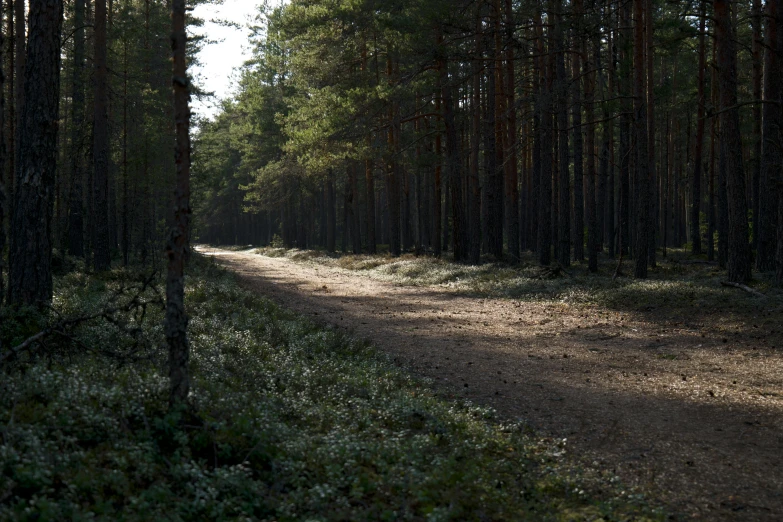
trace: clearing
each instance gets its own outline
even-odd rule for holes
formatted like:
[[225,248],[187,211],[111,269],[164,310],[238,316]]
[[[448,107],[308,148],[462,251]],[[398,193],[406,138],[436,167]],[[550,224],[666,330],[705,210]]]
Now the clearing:
[[[199,246],[199,252],[216,257],[218,262],[238,274],[249,287],[293,310],[354,332],[394,356],[399,364],[431,380],[440,392],[494,407],[503,417],[524,421],[542,435],[567,439],[572,455],[594,466],[614,470],[627,484],[642,487],[682,516],[712,520],[782,520],[783,516],[783,335],[779,297],[759,299],[735,289],[708,288],[711,298],[726,305],[716,310],[700,297],[698,284],[690,304],[641,307],[617,300],[610,305],[562,299],[517,299],[466,294],[458,285],[403,285],[380,280],[333,264],[296,262],[289,257],[268,257],[252,251],[233,251]],[[667,303],[667,290],[656,287],[660,303]]]

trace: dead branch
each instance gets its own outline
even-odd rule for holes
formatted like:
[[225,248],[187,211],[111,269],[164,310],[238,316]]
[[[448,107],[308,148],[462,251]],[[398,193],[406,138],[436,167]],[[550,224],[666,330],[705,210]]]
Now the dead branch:
[[[142,322],[146,316],[147,307],[151,304],[158,304],[163,306],[163,301],[159,291],[153,284],[156,274],[152,274],[143,280],[141,286],[137,288],[135,293],[125,304],[110,306],[96,313],[67,319],[63,319],[28,338],[0,355],[0,364],[39,344],[50,336],[58,336],[73,339],[69,332],[73,328],[90,321],[101,318],[123,330],[131,336],[137,339],[141,329],[137,327],[129,330],[123,326],[117,317],[117,313],[124,313],[133,312],[137,314],[136,319]],[[109,301],[112,304],[117,302],[121,296],[125,295],[128,289],[122,287],[114,293]],[[144,299],[143,295],[150,288],[157,297],[151,301]]]
[[766,295],[758,291],[743,284],[725,281],[721,281],[722,286],[738,288],[746,292],[758,297],[766,298]]

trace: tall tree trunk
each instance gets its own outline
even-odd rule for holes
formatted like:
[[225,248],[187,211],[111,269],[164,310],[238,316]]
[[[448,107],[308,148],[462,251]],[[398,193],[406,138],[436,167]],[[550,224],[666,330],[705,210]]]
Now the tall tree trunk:
[[4,282],[4,257],[6,239],[5,230],[6,204],[7,206],[5,183],[6,151],[5,106],[5,72],[4,68],[6,52],[5,51],[5,32],[2,26],[2,14],[5,9],[2,3],[0,3],[0,307],[4,300],[5,289]]
[[84,108],[85,103],[84,86],[85,41],[84,16],[84,0],[74,0],[74,45],[72,83],[72,98],[71,113],[72,117],[70,161],[71,171],[71,182],[69,198],[69,233],[68,250],[70,254],[79,257],[84,257],[83,190],[82,186],[84,174],[83,170]]
[[645,54],[645,27],[644,20],[645,0],[634,0],[634,133],[636,153],[635,161],[634,198],[636,214],[635,255],[635,278],[647,278],[649,258],[650,198],[649,190],[650,182],[648,147],[647,104]]
[[53,201],[57,162],[57,140],[59,111],[61,34],[63,15],[63,0],[30,0],[29,52],[26,58],[23,111],[20,119],[18,148],[20,152],[16,172],[16,201],[14,207],[10,241],[9,303],[17,305],[43,305],[52,299],[52,277],[51,266]]
[[631,3],[626,2],[620,9],[620,74],[618,85],[621,107],[619,152],[620,156],[620,195],[618,220],[620,229],[618,239],[620,256],[630,252],[630,230],[631,222],[630,209],[631,191],[630,176],[631,156],[633,152],[631,148],[631,129],[633,109],[630,101],[631,93],[630,79],[632,72],[632,56],[631,51],[632,43],[629,12]]
[[190,383],[188,370],[189,344],[187,333],[188,318],[185,308],[184,292],[185,288],[184,271],[189,254],[190,216],[190,118],[189,99],[190,95],[186,56],[187,35],[186,30],[186,0],[172,0],[172,26],[173,82],[176,134],[175,162],[176,168],[176,185],[174,201],[174,225],[171,231],[166,251],[168,261],[165,332],[169,348],[170,404],[185,403],[188,397]]
[[[6,212],[7,228],[10,234],[10,229],[13,212],[13,207],[15,175],[15,158],[16,142],[15,137],[17,117],[15,105],[15,84],[16,80],[15,67],[15,23],[14,10],[15,0],[7,0],[7,41],[8,86],[7,113],[8,130],[6,136],[7,165],[6,169],[0,176],[5,176],[6,198]],[[1,225],[6,228],[6,222]]]
[[703,158],[705,120],[705,102],[704,93],[706,50],[705,34],[706,14],[706,0],[701,0],[700,4],[698,81],[697,92],[698,104],[697,127],[694,151],[694,161],[691,182],[690,222],[691,228],[692,254],[699,255],[702,251],[700,225],[701,195],[701,178]]
[[725,171],[728,215],[728,279],[733,282],[747,282],[751,276],[751,269],[748,239],[747,205],[744,173],[742,159],[742,147],[737,96],[736,55],[730,0],[714,0],[714,4],[720,90],[721,130],[721,171]]
[[[577,261],[584,261],[584,195],[583,191],[584,183],[584,148],[582,120],[582,84],[580,80],[582,75],[582,60],[585,50],[582,41],[583,37],[582,18],[582,0],[577,0],[574,4],[574,8],[577,19],[577,25],[573,39],[577,44],[572,58],[573,76],[574,80],[572,90],[573,161],[574,183],[573,191],[574,215],[573,240],[574,258]],[[585,92],[585,98],[586,104],[590,102]],[[585,70],[591,66],[585,61]],[[592,153],[588,147],[587,152],[588,156]],[[587,110],[592,108],[586,106]]]
[[109,219],[108,212],[109,178],[108,82],[107,55],[107,17],[106,0],[96,0],[95,7],[94,61],[95,67],[94,82],[95,86],[94,93],[93,153],[94,163],[94,223],[93,262],[96,271],[110,270],[111,261]]
[[754,217],[754,236],[758,236],[757,249],[757,270],[762,271],[771,271],[775,269],[776,241],[776,199],[783,195],[778,191],[783,173],[781,166],[783,159],[780,131],[783,120],[780,103],[783,95],[783,76],[781,57],[783,50],[783,33],[779,25],[781,14],[779,7],[779,0],[768,0],[766,6],[766,16],[767,24],[765,38],[764,70],[764,91],[763,118],[763,131],[760,184],[758,195],[758,217]]
[[[448,65],[442,50],[438,65],[439,69],[441,94],[443,102],[443,118],[446,136],[447,166],[447,174],[449,183],[452,214],[454,253],[454,261],[467,260],[468,256],[465,222],[462,191],[462,166],[459,151],[459,146],[454,111],[454,102],[448,75]],[[442,45],[442,40],[438,43]]]
[[472,115],[471,164],[468,193],[469,223],[469,261],[477,265],[480,261],[481,247],[481,200],[480,167],[481,111],[481,75],[483,54],[482,45],[483,36],[482,32],[481,5],[478,3],[476,10],[475,55],[472,74],[472,101],[471,105]]
[[762,15],[761,0],[752,0],[751,9],[752,40],[751,45],[752,69],[752,88],[754,103],[752,110],[752,134],[751,179],[753,247],[759,249],[760,203],[760,190],[762,147],[762,108],[758,100],[762,100],[762,78],[763,74],[761,49],[762,45]]
[[[549,265],[551,261],[551,242],[552,214],[551,210],[552,194],[553,140],[553,112],[551,71],[549,71],[549,65],[543,54],[543,45],[541,37],[539,47],[541,79],[540,99],[541,109],[541,158],[538,201],[539,211],[537,242],[538,260],[541,265]],[[548,50],[551,54],[551,44]]]
[[648,200],[649,212],[647,220],[648,226],[648,262],[651,267],[656,267],[657,228],[659,208],[658,201],[658,189],[655,153],[654,81],[653,61],[654,57],[653,30],[653,0],[645,0],[644,14],[645,24],[645,42],[646,80],[647,112],[646,121],[648,129],[647,133],[648,145],[647,151],[648,155],[648,186],[649,196]]
[[[558,172],[559,176],[558,187],[558,262],[565,267],[570,266],[571,250],[571,233],[570,224],[571,204],[570,165],[568,118],[568,80],[566,76],[565,59],[565,45],[563,36],[561,15],[559,13],[555,18],[556,69],[557,111],[558,137]],[[557,9],[561,10],[562,6],[558,1]]]
[[515,25],[513,17],[512,0],[505,0],[506,58],[506,70],[505,79],[506,83],[507,133],[505,191],[505,200],[504,207],[506,218],[505,223],[507,234],[508,254],[513,263],[520,259],[519,190],[518,185],[517,129],[515,88],[516,90],[515,73],[514,32]]
[[588,50],[588,58],[585,63],[585,103],[587,123],[586,128],[586,136],[587,166],[586,170],[587,182],[586,200],[588,221],[587,225],[588,231],[588,239],[587,243],[588,253],[588,265],[589,271],[594,273],[598,271],[598,261],[597,256],[599,248],[598,233],[598,224],[596,202],[595,134],[594,113],[595,73],[595,63],[591,58]]

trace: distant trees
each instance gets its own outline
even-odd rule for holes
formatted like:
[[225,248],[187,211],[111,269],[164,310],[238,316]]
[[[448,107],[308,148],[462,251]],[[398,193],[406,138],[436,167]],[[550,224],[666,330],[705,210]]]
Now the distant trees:
[[[238,94],[213,121],[199,122],[193,152],[195,232],[202,241],[268,244],[278,237],[283,245],[373,253],[381,245],[392,254],[451,252],[456,260],[477,264],[483,256],[515,262],[530,250],[541,264],[583,262],[595,272],[602,257],[632,256],[637,278],[655,266],[656,251],[687,246],[728,268],[731,280],[746,281],[753,258],[757,269],[769,272],[783,264],[779,210],[781,163],[779,130],[781,117],[779,0],[663,2],[659,0],[463,1],[325,2],[293,0],[281,8],[265,11],[266,27],[254,40],[255,58],[243,69]],[[113,257],[160,265],[172,213],[168,194],[177,170],[168,146],[176,141],[168,59],[170,4],[154,0],[74,0],[65,5],[65,34],[58,71],[62,92],[45,100],[52,128],[50,157],[36,145],[32,156],[21,152],[32,137],[29,117],[43,118],[41,111],[26,112],[28,93],[37,104],[36,82],[26,86],[27,71],[39,78],[48,69],[26,64],[40,59],[42,48],[31,48],[34,4],[30,3],[29,30],[22,0],[3,3],[4,57],[5,205],[0,205],[11,245],[8,256],[9,294],[18,303],[48,299],[48,253],[54,249],[81,257],[97,270],[109,269]],[[20,179],[23,162],[49,162],[34,185]],[[188,53],[198,51],[198,40],[190,42]]]
[[[203,240],[267,243],[277,233],[287,246],[326,245],[328,232],[356,249],[357,229],[365,251],[373,253],[380,242],[395,256],[405,249],[437,255],[453,249],[455,259],[478,263],[481,253],[514,261],[522,248],[534,251],[541,265],[587,260],[589,270],[597,270],[600,253],[633,255],[635,276],[644,278],[656,262],[656,249],[690,245],[694,255],[716,249],[732,280],[747,280],[751,239],[757,247],[757,267],[773,269],[777,212],[772,210],[780,160],[773,157],[774,138],[761,137],[760,113],[768,137],[780,112],[775,89],[775,24],[760,15],[760,0],[733,2],[634,0],[517,2],[502,0],[459,3],[401,0],[380,6],[367,2],[292,2],[267,14],[269,34],[260,40],[253,65],[248,67],[239,97],[218,119],[230,128],[240,130],[257,93],[276,91],[281,117],[268,116],[266,130],[276,127],[278,148],[259,154],[246,147],[225,151],[252,180],[228,194],[197,194],[205,215],[197,223]],[[199,168],[199,175],[215,187],[220,171]],[[212,141],[213,126],[204,126],[196,143]],[[250,156],[260,168],[255,174],[241,167]],[[273,79],[258,74],[256,68],[276,70]],[[354,226],[357,207],[368,218]],[[741,157],[751,157],[753,169],[745,170]],[[751,72],[737,78],[737,63]],[[364,165],[364,176],[354,176],[356,165]],[[775,9],[776,0],[768,0],[763,9]]]

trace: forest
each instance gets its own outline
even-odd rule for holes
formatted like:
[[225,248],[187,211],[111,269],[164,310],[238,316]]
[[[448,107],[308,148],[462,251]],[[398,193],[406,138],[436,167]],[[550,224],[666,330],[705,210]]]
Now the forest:
[[[0,520],[779,520],[783,518],[781,441],[783,394],[783,15],[778,0],[260,0],[245,29],[230,20],[235,0],[0,0]],[[248,30],[248,54],[230,95],[221,99],[200,84],[194,66],[210,75],[202,50],[217,45],[199,8],[210,6],[222,26]],[[217,111],[196,115],[193,103],[216,99]]]

